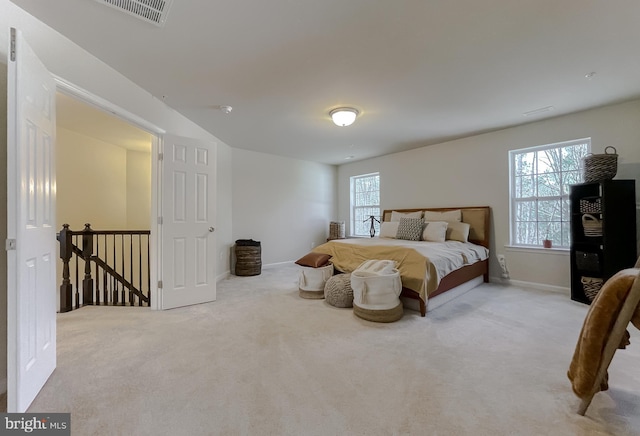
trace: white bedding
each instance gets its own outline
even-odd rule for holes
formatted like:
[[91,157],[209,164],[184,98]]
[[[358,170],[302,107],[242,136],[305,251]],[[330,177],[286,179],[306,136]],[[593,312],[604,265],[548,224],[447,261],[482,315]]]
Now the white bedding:
[[333,240],[340,243],[371,246],[377,246],[381,245],[411,248],[430,260],[437,272],[437,284],[445,276],[453,271],[474,263],[487,259],[489,254],[489,250],[482,246],[467,242],[454,241],[450,240],[443,242],[410,241],[397,239],[373,237],[375,238],[358,238]]

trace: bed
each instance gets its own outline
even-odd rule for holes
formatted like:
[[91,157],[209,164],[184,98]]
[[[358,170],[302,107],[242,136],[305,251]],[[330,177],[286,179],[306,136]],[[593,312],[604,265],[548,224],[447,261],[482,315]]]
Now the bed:
[[461,222],[469,224],[467,242],[448,240],[441,242],[414,241],[382,237],[333,240],[314,248],[315,252],[330,254],[335,268],[343,272],[352,272],[363,260],[374,259],[390,259],[396,261],[401,275],[403,287],[401,297],[418,301],[421,317],[426,315],[427,303],[429,299],[481,278],[483,282],[488,282],[489,266],[490,206],[476,207],[426,208],[384,210],[381,225],[383,231],[381,236],[385,236],[385,232],[391,225],[392,215],[395,221],[401,216],[427,211],[432,219],[434,215],[460,212]]

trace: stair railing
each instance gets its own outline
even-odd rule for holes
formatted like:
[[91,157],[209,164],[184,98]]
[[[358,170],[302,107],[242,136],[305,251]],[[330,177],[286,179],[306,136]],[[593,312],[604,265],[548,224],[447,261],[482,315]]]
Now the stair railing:
[[60,245],[60,257],[62,261],[62,281],[60,287],[60,312],[66,312],[88,305],[148,306],[150,302],[150,251],[149,230],[108,230],[100,231],[91,229],[90,223],[81,231],[72,231],[68,224],[64,224],[57,238]]

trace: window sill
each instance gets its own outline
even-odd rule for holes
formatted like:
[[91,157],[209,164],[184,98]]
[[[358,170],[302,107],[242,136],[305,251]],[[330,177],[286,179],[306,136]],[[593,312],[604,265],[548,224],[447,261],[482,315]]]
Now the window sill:
[[519,252],[528,253],[543,254],[566,255],[570,255],[570,248],[549,248],[530,246],[523,246],[505,245],[506,251],[511,252]]

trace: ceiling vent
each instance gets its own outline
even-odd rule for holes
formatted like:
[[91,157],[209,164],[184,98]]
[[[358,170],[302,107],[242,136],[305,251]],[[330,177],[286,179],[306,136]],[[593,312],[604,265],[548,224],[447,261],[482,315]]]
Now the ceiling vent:
[[145,21],[162,27],[165,23],[168,12],[174,0],[94,0],[96,1],[121,11]]

